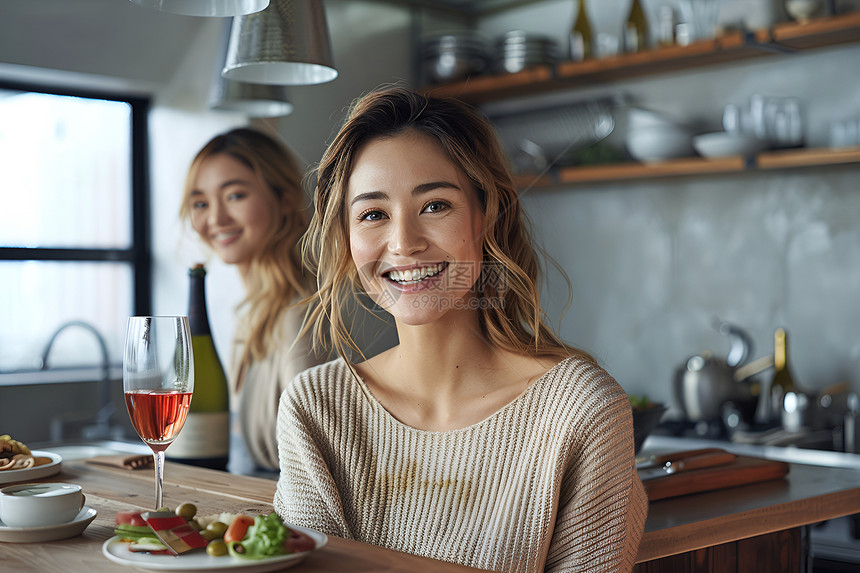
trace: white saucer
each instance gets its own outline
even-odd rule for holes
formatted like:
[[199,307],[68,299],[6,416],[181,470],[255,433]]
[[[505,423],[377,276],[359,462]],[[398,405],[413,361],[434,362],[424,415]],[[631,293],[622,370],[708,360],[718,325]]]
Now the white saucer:
[[97,511],[93,507],[85,506],[72,521],[56,525],[25,527],[8,527],[0,520],[0,542],[13,542],[22,543],[50,541],[64,539],[80,535],[94,519],[97,515]]

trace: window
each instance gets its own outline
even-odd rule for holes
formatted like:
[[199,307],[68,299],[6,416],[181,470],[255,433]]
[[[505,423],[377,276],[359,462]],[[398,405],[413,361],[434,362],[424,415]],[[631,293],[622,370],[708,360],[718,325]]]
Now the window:
[[151,312],[147,144],[148,100],[134,97],[50,90],[0,83],[0,298],[0,374],[41,369],[46,349],[54,334],[66,324],[51,346],[47,361],[50,368],[100,366],[103,352],[92,330],[102,337],[111,364],[120,364],[126,316]]

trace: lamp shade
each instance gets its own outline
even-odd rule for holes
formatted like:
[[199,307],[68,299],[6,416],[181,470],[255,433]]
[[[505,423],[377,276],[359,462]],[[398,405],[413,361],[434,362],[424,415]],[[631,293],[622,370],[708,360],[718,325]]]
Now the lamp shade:
[[209,108],[215,110],[240,112],[250,117],[271,118],[289,115],[293,110],[293,105],[289,100],[286,87],[273,85],[248,83],[235,81],[224,78],[221,74],[225,62],[231,27],[231,22],[225,18],[223,26],[219,48],[218,57],[213,68],[213,78],[209,94]]
[[285,86],[279,86],[232,81],[222,77],[213,86],[212,92],[209,104],[211,109],[217,110],[242,112],[250,117],[267,118],[285,116],[291,114],[294,108],[293,104],[289,101]]
[[271,0],[129,0],[139,5],[171,13],[192,16],[219,17],[230,17],[254,13],[265,9],[269,4]]
[[258,13],[238,17],[233,20],[225,66],[221,74],[229,80],[278,85],[308,85],[324,83],[335,79],[338,73],[333,64],[324,7],[321,0],[272,0],[268,8]]

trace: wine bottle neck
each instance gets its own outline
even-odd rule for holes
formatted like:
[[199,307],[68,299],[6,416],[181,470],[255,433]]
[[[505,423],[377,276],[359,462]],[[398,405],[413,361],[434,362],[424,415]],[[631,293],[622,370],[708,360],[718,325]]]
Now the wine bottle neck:
[[211,331],[208,319],[205,292],[205,271],[193,269],[190,273],[189,310],[189,324],[191,332],[193,336],[211,336]]
[[781,329],[780,329],[775,332],[774,357],[774,366],[777,371],[786,369],[787,357],[787,344],[785,332]]

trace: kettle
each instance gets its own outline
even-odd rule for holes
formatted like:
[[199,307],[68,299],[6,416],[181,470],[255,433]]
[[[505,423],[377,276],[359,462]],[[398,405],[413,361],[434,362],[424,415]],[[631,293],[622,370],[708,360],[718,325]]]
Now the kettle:
[[751,419],[754,415],[758,399],[759,387],[749,382],[750,378],[768,366],[753,369],[741,368],[751,352],[752,344],[750,336],[738,327],[723,321],[716,321],[714,326],[722,334],[729,338],[730,348],[726,358],[715,357],[709,351],[691,356],[676,369],[674,381],[675,398],[688,421],[722,421],[726,408],[739,411],[744,418]]

